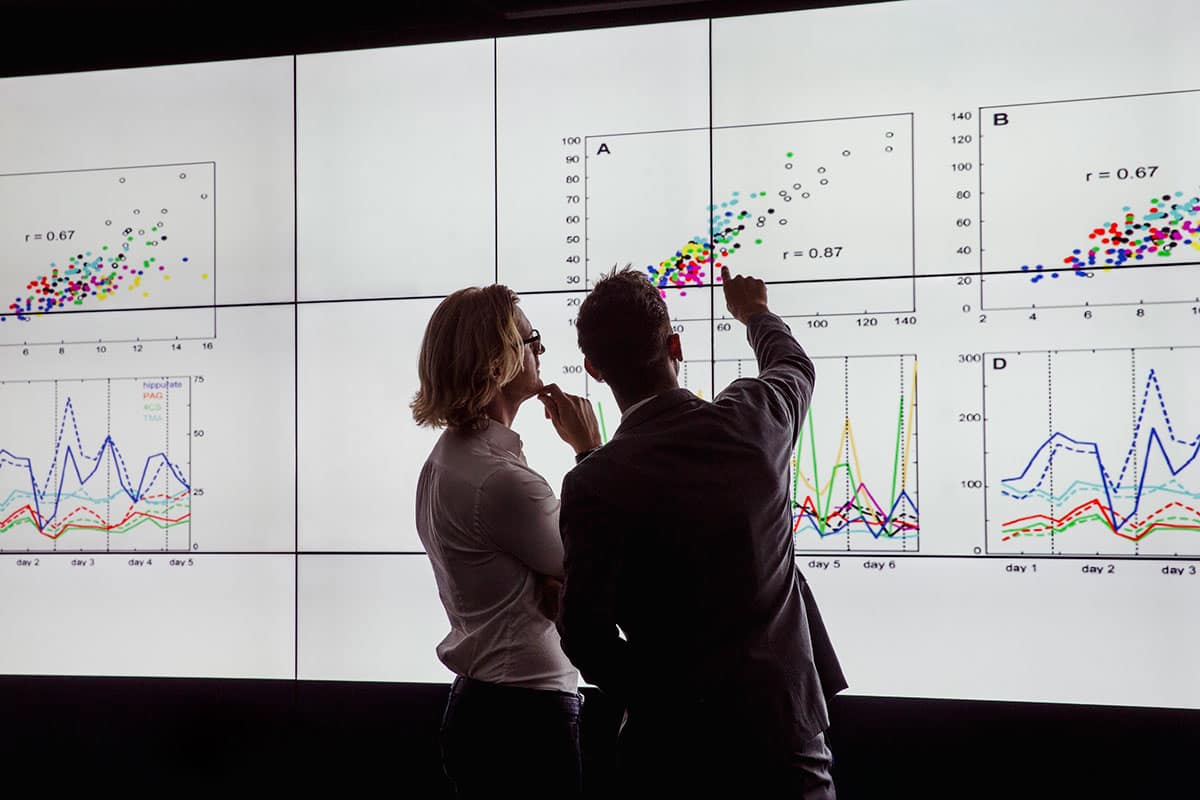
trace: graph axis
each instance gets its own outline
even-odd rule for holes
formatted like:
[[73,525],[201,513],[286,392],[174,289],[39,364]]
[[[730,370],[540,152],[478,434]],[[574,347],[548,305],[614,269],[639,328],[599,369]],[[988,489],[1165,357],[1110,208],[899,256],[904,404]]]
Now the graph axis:
[[[206,342],[215,340],[216,336],[215,329],[216,309],[214,309],[214,332],[212,336],[158,337],[151,337],[69,340],[30,342],[17,342],[5,344],[0,344],[0,348],[33,347],[46,347],[94,344],[98,345],[117,344],[126,344],[199,341]],[[127,314],[134,313],[145,313],[141,310],[123,310],[115,313]]]
[[[1012,271],[1000,272],[980,273],[981,311],[1028,311],[1062,309],[1113,308],[1127,308],[1143,306],[1174,306],[1200,303],[1200,293],[1194,297],[1173,300],[1131,300],[1126,302],[1058,304],[1053,303],[1043,304],[988,306],[983,301],[983,285],[989,277],[999,274],[1021,274]],[[1179,262],[1169,265],[1159,264],[1129,267],[1130,271],[1153,269],[1161,269],[1165,267],[1185,267],[1200,266],[1200,260],[1189,262]]]

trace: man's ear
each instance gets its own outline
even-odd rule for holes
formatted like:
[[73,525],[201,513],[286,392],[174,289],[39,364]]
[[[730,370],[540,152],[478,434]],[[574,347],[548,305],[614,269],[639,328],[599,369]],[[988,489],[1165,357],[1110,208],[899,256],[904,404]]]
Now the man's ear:
[[669,335],[668,344],[668,350],[671,360],[683,362],[682,348],[680,335],[676,332]]
[[584,369],[591,378],[600,383],[604,383],[604,379],[602,375],[594,366],[586,356],[584,358]]

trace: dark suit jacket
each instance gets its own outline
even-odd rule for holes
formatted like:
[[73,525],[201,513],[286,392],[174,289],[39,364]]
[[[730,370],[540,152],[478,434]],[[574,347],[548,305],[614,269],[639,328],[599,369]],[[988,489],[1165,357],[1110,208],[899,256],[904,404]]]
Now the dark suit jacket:
[[631,725],[639,718],[689,720],[682,735],[751,737],[789,749],[828,728],[826,699],[847,686],[807,582],[796,567],[793,552],[789,462],[814,386],[814,365],[777,315],[762,312],[750,320],[747,332],[760,366],[759,378],[737,380],[709,403],[682,388],[664,392],[637,409],[622,422],[611,441],[580,462],[564,479],[560,520],[565,549],[566,576],[558,624],[564,651],[587,680],[625,701]]

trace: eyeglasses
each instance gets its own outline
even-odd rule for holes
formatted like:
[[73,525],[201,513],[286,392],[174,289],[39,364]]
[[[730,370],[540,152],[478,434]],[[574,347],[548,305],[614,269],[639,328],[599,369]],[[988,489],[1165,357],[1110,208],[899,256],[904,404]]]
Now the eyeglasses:
[[522,341],[522,345],[529,344],[533,346],[534,353],[539,355],[545,351],[544,347],[541,343],[541,336],[539,331],[535,328],[531,330],[531,335]]

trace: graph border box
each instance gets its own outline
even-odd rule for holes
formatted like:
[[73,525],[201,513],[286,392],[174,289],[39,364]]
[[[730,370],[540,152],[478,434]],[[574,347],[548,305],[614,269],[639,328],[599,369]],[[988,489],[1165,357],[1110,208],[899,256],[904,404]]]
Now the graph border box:
[[[1039,309],[1099,307],[1122,307],[1142,305],[1173,305],[1200,302],[1200,296],[1176,300],[1155,300],[1149,301],[1133,300],[1117,303],[1093,303],[1055,304],[1020,306],[1000,306],[988,305],[986,301],[985,282],[989,276],[1026,274],[1020,270],[995,270],[989,271],[984,268],[984,254],[985,250],[984,229],[986,221],[984,214],[984,112],[993,109],[1001,109],[1125,100],[1138,98],[1194,94],[1200,98],[1200,88],[1157,92],[1144,92],[1116,95],[1070,98],[1054,100],[985,105],[977,107],[977,135],[978,151],[977,156],[978,228],[979,232],[978,251],[979,311],[1023,311]],[[1135,265],[1132,269],[1159,269],[1175,267],[1200,267],[1200,260],[1186,262],[1175,262],[1171,264],[1149,264]]]
[[[831,279],[804,279],[785,281],[766,281],[767,285],[779,286],[888,281],[907,281],[909,285],[909,308],[873,309],[867,312],[845,312],[798,314],[779,314],[784,318],[803,318],[876,315],[917,313],[916,302],[916,202],[915,179],[915,112],[885,113],[822,118],[787,120],[759,123],[625,132],[606,134],[588,134],[583,137],[584,150],[583,233],[584,244],[583,253],[584,283],[590,285],[590,261],[588,227],[590,197],[588,193],[588,179],[587,168],[589,148],[588,142],[593,139],[672,134],[705,131],[709,132],[711,153],[711,138],[714,131],[868,119],[905,118],[909,134],[908,173],[910,204],[908,274],[879,277],[866,276]],[[713,164],[709,161],[709,205],[713,203]],[[715,277],[710,269],[706,286],[716,286]]]
[[977,557],[1017,560],[1046,559],[1054,560],[1123,561],[1200,561],[1200,554],[1190,555],[1176,555],[1152,553],[1130,555],[1126,554],[1032,553],[992,552],[990,548],[990,524],[988,502],[988,434],[987,387],[986,376],[991,357],[1010,355],[1052,355],[1062,353],[1124,353],[1146,351],[1194,351],[1200,354],[1200,345],[1155,345],[1149,346],[1087,348],[1034,348],[1022,350],[1011,349],[983,352],[980,366],[982,409],[982,448],[981,452],[983,484],[983,524],[982,528],[983,550]]
[[[68,312],[73,314],[84,313],[139,313],[210,308],[212,312],[211,335],[195,337],[139,337],[132,339],[83,340],[66,342],[54,341],[41,341],[25,343],[0,343],[0,348],[66,344],[87,344],[103,341],[107,343],[206,340],[217,339],[217,297],[218,263],[217,216],[216,206],[217,198],[217,163],[211,161],[174,162],[155,164],[144,164],[63,170],[44,170],[24,172],[2,173],[0,179],[8,177],[22,177],[146,169],[173,167],[210,166],[212,170],[211,226],[212,230],[211,303],[200,305],[151,306],[143,309],[90,309]],[[34,312],[40,315],[52,316],[55,312]]]
[[[186,381],[187,390],[187,457],[186,462],[190,487],[195,486],[192,470],[192,406],[194,375],[145,375],[80,378],[53,378],[0,380],[0,384],[29,384],[89,383],[115,381],[174,380]],[[48,549],[6,549],[0,540],[0,556],[25,554],[46,555],[96,555],[119,554],[192,553],[192,513],[193,493],[189,487],[188,498],[187,543],[183,548],[101,549],[56,549],[57,539],[52,540],[55,545]]]

